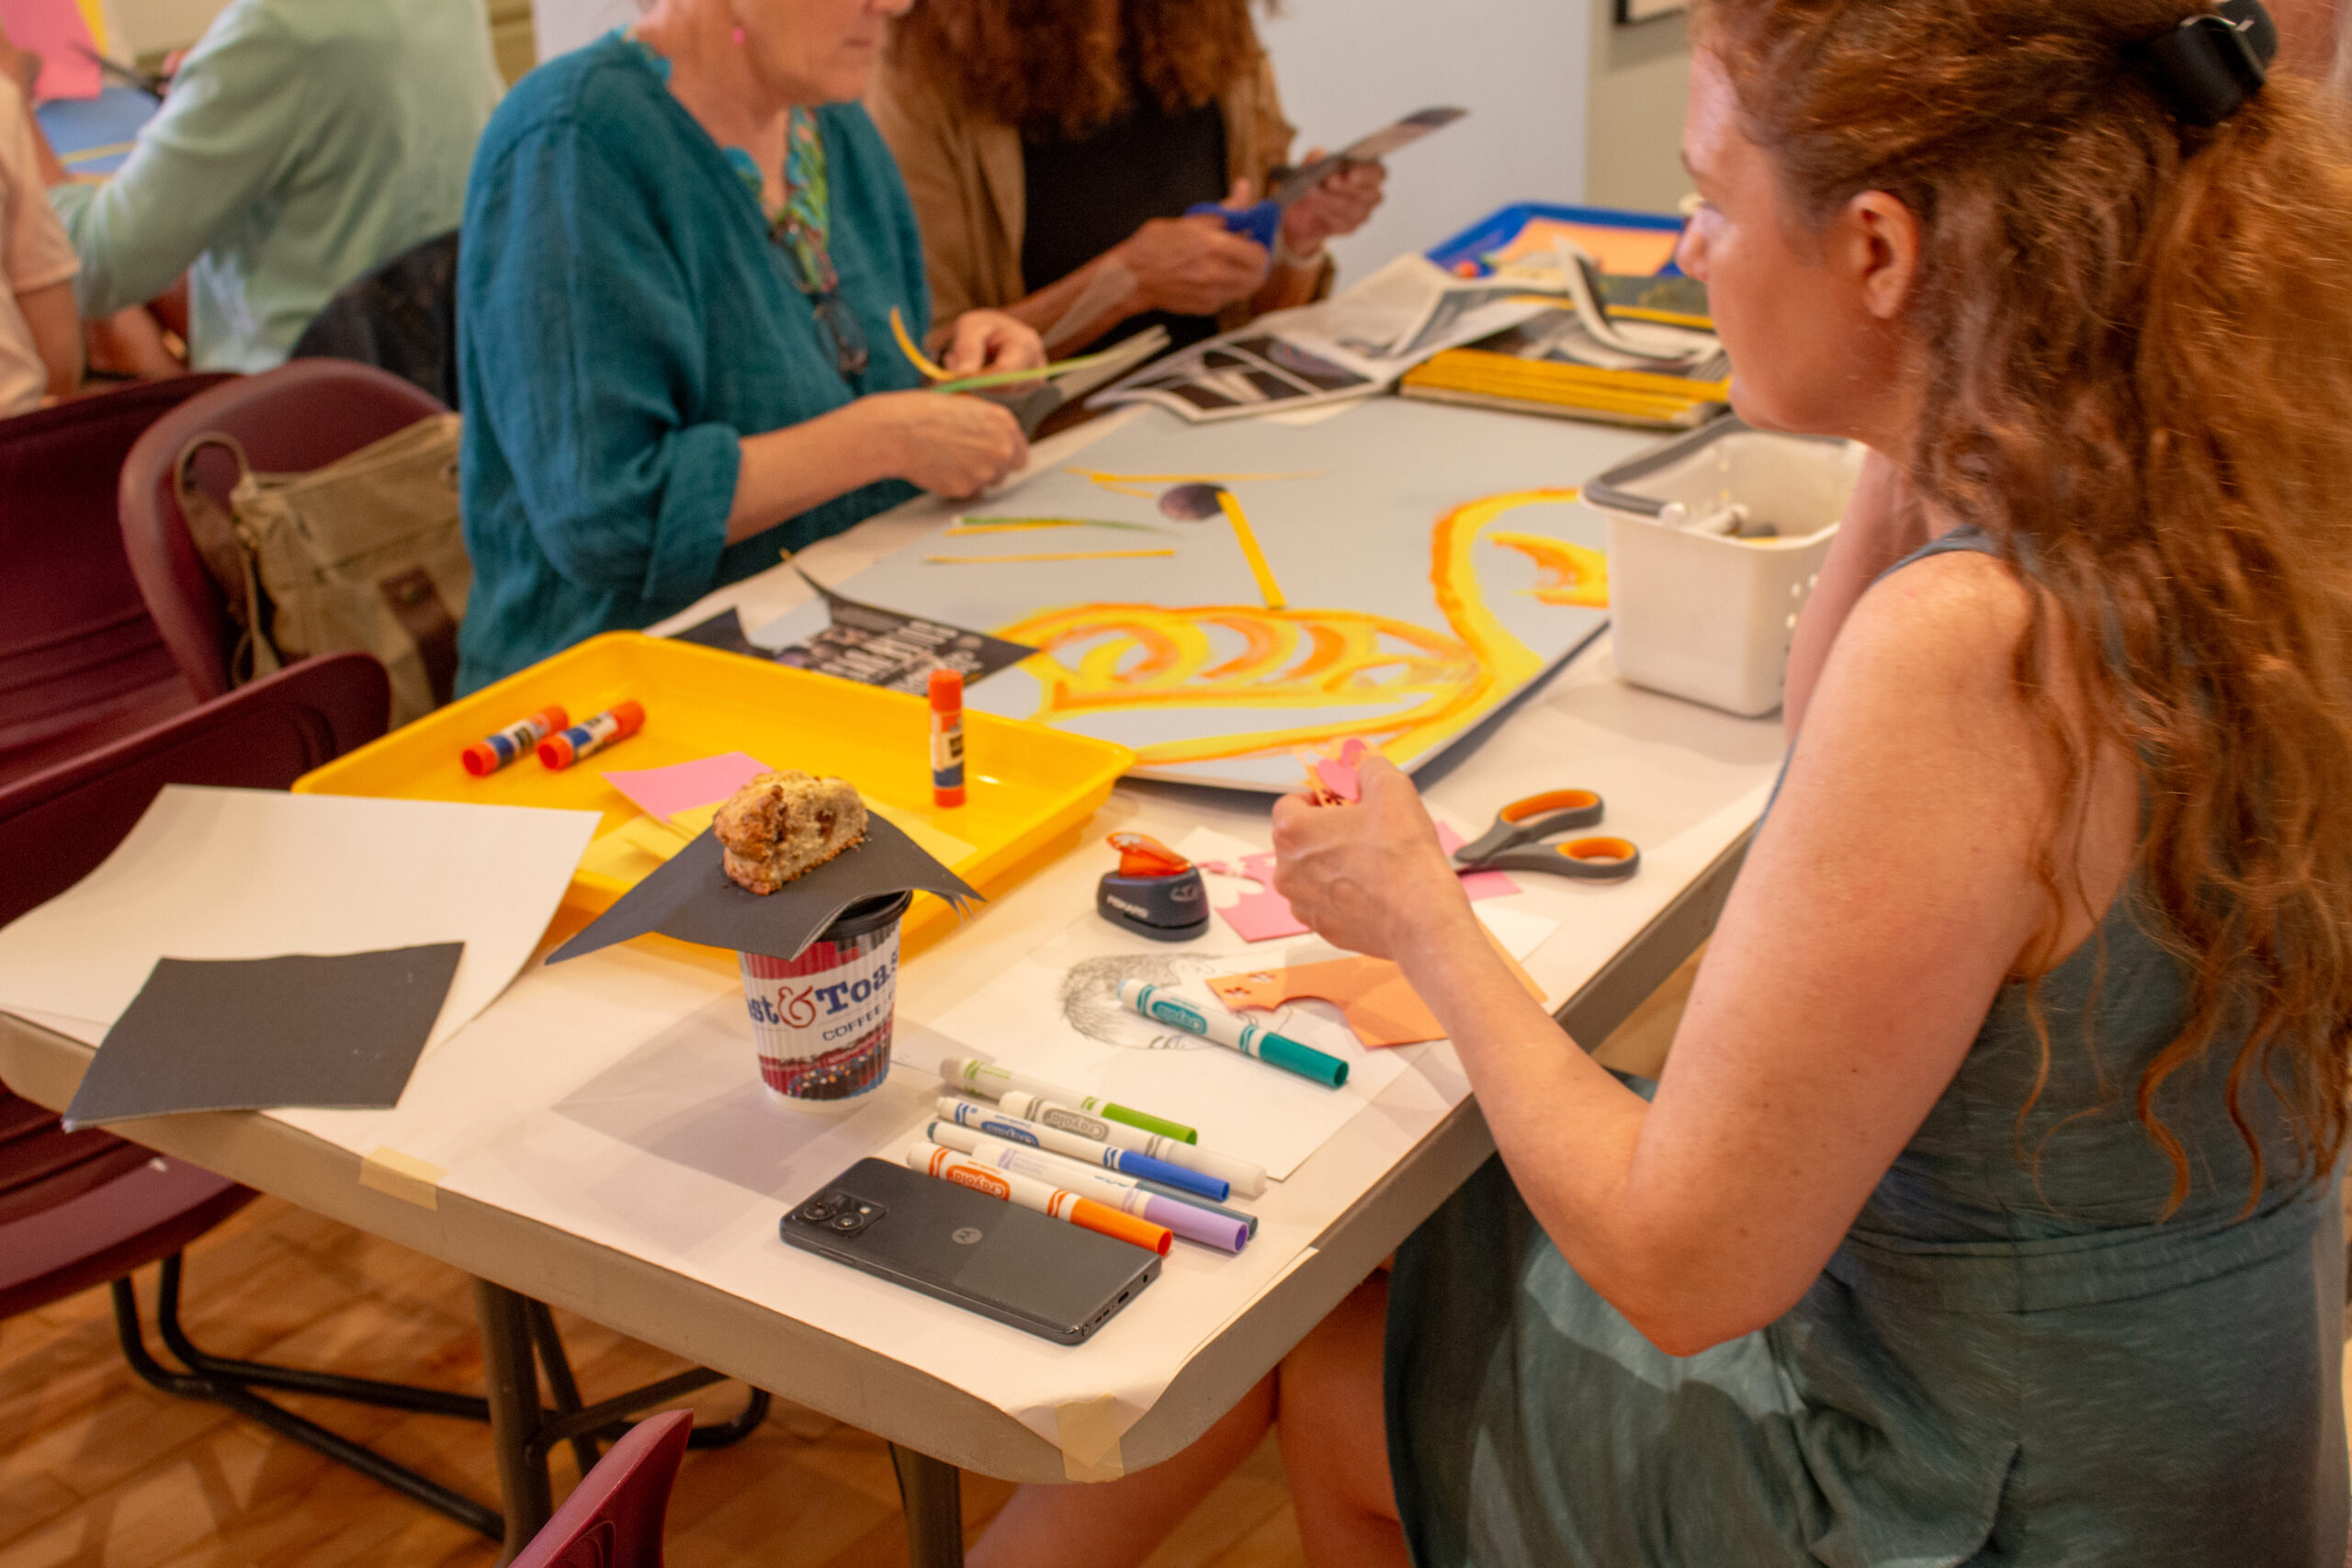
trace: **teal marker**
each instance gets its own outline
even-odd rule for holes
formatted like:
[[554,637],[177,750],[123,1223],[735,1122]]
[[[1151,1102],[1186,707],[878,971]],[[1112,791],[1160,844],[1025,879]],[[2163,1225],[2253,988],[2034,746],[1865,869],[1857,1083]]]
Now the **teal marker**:
[[1259,1059],[1329,1087],[1344,1085],[1349,1070],[1347,1062],[1227,1013],[1207,1014],[1180,997],[1159,994],[1162,988],[1132,978],[1121,984],[1120,1000],[1141,1015]]

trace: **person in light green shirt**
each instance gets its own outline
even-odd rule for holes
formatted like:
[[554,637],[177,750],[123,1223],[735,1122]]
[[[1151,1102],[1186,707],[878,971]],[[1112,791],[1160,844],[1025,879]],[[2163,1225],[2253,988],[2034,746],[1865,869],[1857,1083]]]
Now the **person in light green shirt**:
[[82,315],[94,320],[149,300],[188,275],[190,366],[197,370],[259,371],[283,363],[300,334],[336,291],[407,249],[458,226],[474,145],[502,94],[481,0],[231,0],[187,56],[161,107],[119,173],[102,182],[56,185],[49,194],[81,261],[75,293]]

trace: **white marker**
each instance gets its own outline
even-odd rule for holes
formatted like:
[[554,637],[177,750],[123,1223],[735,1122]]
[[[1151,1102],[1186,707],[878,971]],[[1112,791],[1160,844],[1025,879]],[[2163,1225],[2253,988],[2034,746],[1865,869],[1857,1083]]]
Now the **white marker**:
[[1096,1097],[1082,1095],[975,1057],[950,1055],[943,1060],[940,1074],[951,1089],[993,1101],[1011,1089],[1023,1091],[1052,1101],[1075,1106],[1100,1116],[1190,1145],[1197,1141],[1197,1132],[1193,1128]]
[[1019,1089],[1008,1089],[1000,1100],[1005,1113],[1071,1133],[1093,1141],[1147,1155],[1227,1181],[1234,1192],[1251,1198],[1262,1195],[1267,1181],[1264,1170],[1256,1165],[1106,1120],[1048,1097]]
[[968,1152],[1000,1145],[1028,1149],[1071,1177],[1102,1177],[1119,1184],[1182,1201],[1243,1224],[1252,1238],[1258,1233],[1259,1218],[1244,1211],[1148,1178],[1131,1176],[1101,1169],[1090,1163],[943,1119],[928,1122],[925,1135],[944,1145]]
[[1229,1197],[1229,1182],[1144,1155],[1009,1115],[999,1110],[942,1095],[935,1103],[938,1115],[956,1124],[972,1127],[1002,1139],[1071,1156],[1075,1160],[1136,1177],[1148,1178],[1178,1189],[1220,1201]]
[[966,1148],[953,1135],[966,1132],[943,1122],[930,1123],[930,1137],[940,1145],[995,1168],[1043,1180],[1175,1233],[1180,1236],[1229,1252],[1239,1252],[1250,1238],[1247,1225],[1178,1201],[1146,1191],[1105,1170],[1081,1170],[1072,1175],[1059,1157],[1018,1145],[964,1134],[974,1146]]

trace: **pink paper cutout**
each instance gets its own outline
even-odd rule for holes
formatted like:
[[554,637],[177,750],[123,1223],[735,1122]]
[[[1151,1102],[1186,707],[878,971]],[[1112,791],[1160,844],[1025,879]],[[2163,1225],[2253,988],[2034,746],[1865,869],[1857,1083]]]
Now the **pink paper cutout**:
[[1362,785],[1357,767],[1369,750],[1361,739],[1351,739],[1344,745],[1336,758],[1326,758],[1315,763],[1315,772],[1326,788],[1343,801],[1353,803],[1360,801]]
[[[1295,917],[1286,900],[1271,886],[1276,856],[1270,852],[1247,856],[1237,864],[1227,862],[1203,863],[1203,868],[1221,874],[1246,878],[1257,884],[1256,889],[1216,911],[1243,942],[1251,943],[1306,934],[1307,927]],[[1468,897],[1474,901],[1514,896],[1521,890],[1508,874],[1487,871],[1463,874],[1460,879]],[[1450,857],[1466,840],[1442,823],[1439,827],[1440,844]]]
[[724,800],[757,774],[770,771],[764,763],[739,750],[717,756],[657,768],[605,772],[602,776],[650,816],[665,820],[678,812]]
[[32,95],[37,102],[62,99],[92,99],[100,96],[104,84],[99,65],[85,51],[96,48],[89,28],[75,0],[0,0],[0,25],[15,48],[40,55],[43,65]]

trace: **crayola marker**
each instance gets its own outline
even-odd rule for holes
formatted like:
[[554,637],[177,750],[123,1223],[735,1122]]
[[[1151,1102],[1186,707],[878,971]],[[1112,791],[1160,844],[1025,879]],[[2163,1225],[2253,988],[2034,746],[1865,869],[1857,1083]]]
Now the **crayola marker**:
[[940,1074],[952,1089],[990,1100],[1001,1100],[1007,1091],[1018,1089],[1116,1122],[1186,1144],[1197,1143],[1197,1131],[1189,1126],[1036,1079],[993,1063],[972,1057],[951,1055],[943,1059]]
[[477,777],[488,776],[531,752],[550,734],[564,729],[569,723],[568,714],[561,705],[551,705],[498,731],[465,747],[460,759],[469,773]]
[[1008,1089],[1000,1100],[1005,1114],[1075,1134],[1090,1140],[1140,1153],[1227,1181],[1233,1190],[1248,1197],[1259,1197],[1265,1190],[1266,1176],[1262,1168],[1237,1158],[1217,1155],[1194,1145],[1112,1122],[1090,1113],[1024,1090]]
[[1227,1013],[1208,1013],[1181,997],[1160,994],[1163,988],[1133,979],[1121,983],[1120,1000],[1142,1015],[1335,1089],[1345,1084],[1349,1070],[1347,1062]]
[[965,805],[965,746],[963,726],[963,676],[958,671],[935,667],[928,676],[928,697],[930,711],[930,747],[935,807],[945,808]]
[[1223,1201],[1231,1192],[1227,1182],[1146,1156],[1089,1140],[1056,1128],[1046,1127],[944,1095],[935,1102],[938,1114],[944,1119],[1010,1141],[1065,1155],[1080,1162],[1139,1177],[1147,1177],[1180,1190]]
[[996,1168],[1028,1176],[1081,1194],[1104,1205],[1165,1228],[1186,1239],[1235,1253],[1244,1248],[1250,1236],[1249,1225],[1171,1198],[1156,1195],[1107,1170],[1087,1169],[1051,1153],[977,1134],[936,1120],[926,1129],[929,1141]]
[[1193,1192],[1182,1190],[1150,1179],[1115,1174],[1064,1155],[1006,1140],[947,1122],[934,1121],[927,1125],[926,1135],[933,1141],[969,1152],[966,1143],[990,1147],[1004,1146],[1023,1148],[1052,1163],[1065,1174],[1065,1185],[1080,1178],[1099,1177],[1125,1187],[1130,1187],[1214,1213],[1242,1225],[1249,1236],[1256,1235],[1260,1221],[1256,1216]]
[[1172,1247],[1173,1232],[1023,1174],[994,1169],[977,1160],[925,1141],[910,1145],[904,1161],[912,1169],[1166,1256]]
[[543,765],[558,772],[638,732],[646,721],[644,708],[633,700],[625,700],[609,709],[539,741],[537,753]]

